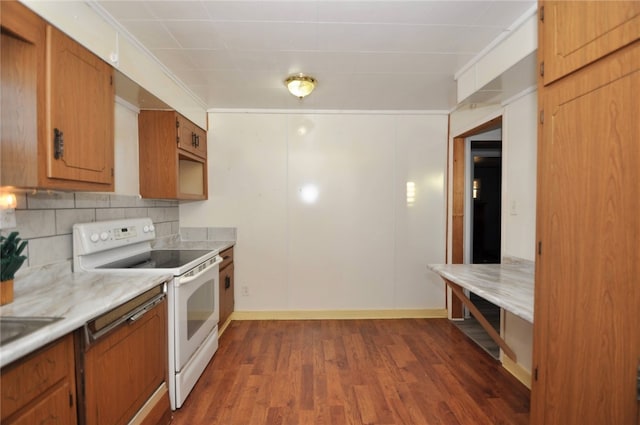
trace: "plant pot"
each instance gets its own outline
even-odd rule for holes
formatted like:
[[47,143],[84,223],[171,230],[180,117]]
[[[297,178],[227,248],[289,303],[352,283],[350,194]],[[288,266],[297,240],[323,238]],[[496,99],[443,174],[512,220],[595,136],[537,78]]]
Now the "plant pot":
[[0,282],[0,305],[4,305],[12,302],[14,298],[14,292],[13,288],[14,284],[14,279],[3,281]]

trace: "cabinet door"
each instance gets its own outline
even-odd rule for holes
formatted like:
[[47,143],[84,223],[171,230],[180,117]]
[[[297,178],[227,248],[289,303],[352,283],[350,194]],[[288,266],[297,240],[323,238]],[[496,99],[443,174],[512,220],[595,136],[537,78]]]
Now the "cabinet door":
[[[98,183],[113,187],[114,137],[114,87],[112,83],[112,70],[109,65],[55,28],[47,26],[47,111],[47,176],[51,178]],[[55,140],[57,133],[63,142],[56,145]]]
[[178,127],[179,131],[178,134],[179,138],[178,143],[178,147],[199,157],[206,158],[206,133],[201,129],[189,120],[183,117],[178,115]]
[[234,264],[232,264],[227,267],[227,273],[225,277],[225,281],[223,283],[225,290],[226,317],[227,318],[231,315],[234,310],[234,305],[235,301],[234,296]]
[[31,425],[36,424],[59,425],[71,425],[77,422],[75,409],[69,402],[69,397],[70,391],[68,382],[64,382],[64,384],[53,389],[44,397],[18,417],[6,423],[6,425]]
[[635,424],[639,415],[636,394],[638,364],[640,360],[640,287],[638,279],[640,275],[640,191],[640,96],[640,41],[542,89],[540,100],[544,119],[539,128],[537,235],[540,245],[536,264],[534,346],[534,381],[532,385],[532,424]]
[[197,126],[194,126],[194,131],[196,139],[196,155],[197,155],[203,158],[207,158],[207,134],[204,130]]
[[640,35],[640,1],[544,1],[540,4],[545,8],[538,13],[543,20],[544,30],[540,32],[540,47],[544,63],[544,84],[548,84],[638,39]]
[[1,398],[0,422],[7,425],[18,424],[60,424],[71,425],[76,423],[75,359],[74,352],[73,336],[69,334],[56,342],[26,357],[13,363],[2,370],[0,390]]
[[27,187],[37,185],[38,167],[34,160],[37,156],[38,140],[41,130],[39,121],[44,114],[44,103],[40,100],[44,97],[45,59],[45,21],[17,1],[0,1],[1,32],[0,39],[0,123],[1,144],[0,159],[0,186],[22,186]]
[[220,324],[224,324],[227,320],[234,310],[235,299],[234,298],[234,266],[232,262],[221,271],[220,280]]

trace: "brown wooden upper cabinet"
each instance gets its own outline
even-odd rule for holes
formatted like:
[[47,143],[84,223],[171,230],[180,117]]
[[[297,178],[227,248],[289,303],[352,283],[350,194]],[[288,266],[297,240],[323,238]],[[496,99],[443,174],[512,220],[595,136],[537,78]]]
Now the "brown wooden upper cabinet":
[[545,1],[538,16],[546,28],[539,40],[542,54],[540,65],[544,86],[609,54],[616,50],[629,44],[635,40],[640,26],[640,1]]
[[206,132],[175,111],[159,111],[145,110],[140,112],[138,120],[139,144],[140,193],[144,198],[165,199],[196,200],[208,199],[207,181]]
[[13,1],[0,1],[2,21],[1,57],[2,107],[2,151],[0,185],[7,186],[68,190],[114,191],[114,89],[111,66],[52,26],[20,3]]

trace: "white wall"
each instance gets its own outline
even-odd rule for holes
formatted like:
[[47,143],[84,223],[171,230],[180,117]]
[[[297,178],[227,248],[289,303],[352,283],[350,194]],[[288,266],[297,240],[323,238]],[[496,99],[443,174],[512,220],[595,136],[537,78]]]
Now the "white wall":
[[[275,113],[210,113],[209,152],[209,201],[180,205],[181,227],[234,226],[238,228],[236,252],[236,311],[324,310],[373,310],[444,309],[444,287],[439,277],[427,271],[426,263],[442,263],[445,259],[445,188],[447,116],[443,114],[408,115],[319,113],[315,114]],[[317,186],[318,196],[316,203],[305,203],[300,196],[306,184]],[[416,199],[412,206],[407,205],[406,184],[409,180],[416,183]],[[248,287],[249,296],[241,296],[242,286]]]
[[116,98],[114,118],[114,159],[115,157],[114,171],[115,185],[114,192],[123,195],[139,195],[139,160],[138,121],[139,109],[120,98]]
[[[502,114],[502,153],[503,157],[502,218],[501,246],[502,256],[522,258],[531,261],[535,261],[535,233],[537,145],[537,92],[529,89],[520,97],[514,99],[503,105],[481,105],[473,108],[467,107],[451,113],[451,138],[470,130]],[[502,335],[506,342],[516,353],[518,360],[517,365],[528,374],[531,370],[533,325],[505,311],[503,316]],[[452,167],[452,151],[449,155],[450,170]],[[451,240],[450,231],[447,237]],[[451,185],[448,190],[452,191]]]
[[531,261],[535,261],[536,190],[537,160],[537,92],[534,91],[505,106],[503,120],[503,178],[502,239],[501,243],[503,255],[522,258]]
[[[533,91],[505,106],[503,118],[503,196],[502,219],[502,238],[501,243],[502,255],[535,261],[537,146],[537,92]],[[533,324],[505,311],[502,324],[505,342],[516,352],[519,366],[530,373],[532,364]]]

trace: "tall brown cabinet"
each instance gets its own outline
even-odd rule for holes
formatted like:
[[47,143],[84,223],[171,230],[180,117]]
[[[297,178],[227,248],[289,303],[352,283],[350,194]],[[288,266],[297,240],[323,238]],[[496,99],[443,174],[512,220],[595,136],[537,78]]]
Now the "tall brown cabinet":
[[640,2],[595,2],[539,1],[539,92],[537,231],[538,251],[536,260],[534,343],[531,424],[640,424],[637,394],[637,378],[640,359],[640,174]]

